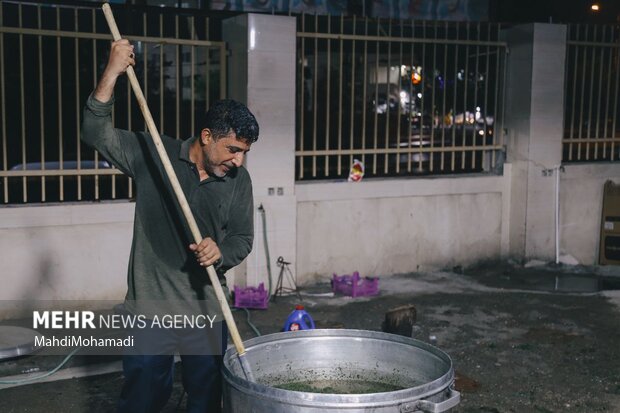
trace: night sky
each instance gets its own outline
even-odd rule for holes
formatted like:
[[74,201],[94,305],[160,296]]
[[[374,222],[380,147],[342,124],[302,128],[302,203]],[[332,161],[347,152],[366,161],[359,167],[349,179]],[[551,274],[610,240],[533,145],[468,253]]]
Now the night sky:
[[[601,0],[597,1],[579,0],[490,0],[490,14],[496,22],[521,23],[525,22],[582,23],[620,23],[620,0]],[[596,13],[591,11],[591,5],[595,3],[600,5],[600,11]]]

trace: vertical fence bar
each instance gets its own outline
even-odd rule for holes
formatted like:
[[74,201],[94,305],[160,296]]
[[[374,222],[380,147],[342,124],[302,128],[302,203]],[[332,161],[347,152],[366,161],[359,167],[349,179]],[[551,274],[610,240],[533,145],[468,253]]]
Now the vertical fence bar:
[[[40,128],[39,136],[40,134],[40,156],[41,170],[45,170],[45,133],[44,100],[43,64],[42,63],[43,58],[42,53],[42,35],[37,35],[38,63],[39,97],[39,103],[40,119],[39,124]],[[41,202],[45,202],[46,198],[46,180],[44,174],[41,177]],[[41,5],[37,5],[37,25],[39,29],[42,29],[41,16]]]
[[[437,65],[436,61],[437,55],[437,22],[434,22],[433,53],[432,89],[431,104],[433,116],[433,128],[431,128],[431,136],[429,144],[431,151],[429,154],[429,172],[434,172],[434,166],[432,148],[434,147],[435,131],[435,127],[443,127],[444,123],[442,117],[444,116],[439,116],[439,112],[436,107],[436,81]],[[420,153],[420,169],[422,169],[422,153]],[[422,148],[422,140],[420,143],[420,151]],[[434,121],[436,117],[438,121]]]
[[[571,95],[572,106],[570,120],[570,126],[568,150],[568,159],[570,162],[573,158],[573,145],[572,141],[575,137],[575,127],[574,127],[576,119],[576,99],[577,93],[576,93],[578,73],[578,65],[579,61],[578,59],[580,47],[578,46],[569,46],[569,51],[572,49],[575,55],[573,68],[573,82],[572,86]],[[576,30],[576,41],[579,37],[579,25],[577,25]],[[570,32],[571,34],[573,25],[569,25],[569,39],[571,39]]]
[[[407,149],[408,147],[407,158],[407,172],[411,173],[412,145],[413,136],[412,131],[412,127],[413,119],[417,118],[417,113],[418,111],[417,104],[414,105],[415,101],[413,83],[413,78],[416,71],[415,52],[414,43],[410,42],[410,60],[411,74],[408,80],[408,85],[410,93],[410,100],[408,122]],[[422,121],[423,116],[420,116],[419,127],[419,137],[421,140],[423,134]],[[415,21],[411,18],[411,34],[412,38],[415,38]],[[399,160],[396,165],[400,164],[401,155],[399,153],[397,156]],[[424,83],[422,80],[422,92],[424,89]]]
[[[373,175],[377,175],[377,156],[376,151],[377,147],[378,125],[378,94],[379,72],[380,46],[380,43],[377,39],[376,43],[375,64],[374,82],[375,86],[374,105],[373,109],[374,113],[374,120],[373,155]],[[380,30],[380,18],[377,18],[377,28],[376,33],[378,37]]]
[[[80,96],[79,53],[79,38],[74,38],[74,64],[76,87],[75,101],[76,105],[76,131],[80,131],[81,126],[80,113]],[[78,172],[77,179],[77,197],[78,201],[82,200],[82,177],[80,172],[81,168],[81,147],[79,133],[76,133],[77,163],[77,168]],[[74,11],[74,23],[75,31],[78,32],[79,28],[78,10],[77,7]]]
[[[613,120],[611,129],[611,133],[613,133],[614,139],[618,137],[616,133],[616,120],[618,116],[618,85],[620,82],[620,48],[615,48],[616,56],[616,87],[614,93],[614,103]],[[611,160],[613,161],[616,154],[615,148],[616,140],[611,140]]]
[[[2,138],[3,160],[2,158],[3,166],[3,172],[8,170],[7,139],[6,126],[6,114],[5,81],[4,52],[4,33],[0,33],[0,104],[1,108],[0,108],[2,119]],[[8,181],[8,177],[4,176],[3,179],[3,186],[4,192],[3,197],[4,203],[9,203]],[[3,10],[5,4],[0,2],[0,26],[4,26]]]
[[[96,172],[99,168],[99,155],[98,151],[94,151],[94,168],[96,171],[94,177],[95,189],[95,193],[94,200],[100,200],[99,187],[99,174]],[[93,58],[92,62],[93,66],[93,85],[91,90],[95,90],[97,83],[97,47],[96,39],[93,39],[92,42],[93,52],[92,50]],[[97,11],[96,9],[92,9],[92,32],[96,34],[96,15]]]
[[[465,47],[465,65],[464,88],[464,103],[463,112],[462,135],[462,146],[463,150],[461,152],[461,169],[465,169],[465,153],[466,153],[464,148],[466,143],[466,115],[468,92],[469,70],[469,44],[468,42]],[[468,21],[466,24],[466,38],[467,42],[471,41],[470,40],[470,24]]]
[[[325,168],[324,175],[327,176],[329,175],[329,156],[327,151],[330,149],[330,118],[331,74],[331,40],[329,37],[326,39],[327,45],[327,62],[326,97],[326,107],[325,112],[326,116],[325,135],[325,147],[326,151],[325,160]],[[327,14],[327,30],[328,34],[331,34],[331,15]]]
[[[180,58],[180,45],[176,43],[175,48],[175,55],[176,71],[175,86],[176,90],[175,97],[175,118],[176,132],[175,138],[180,140],[180,96],[182,92],[181,79],[182,74],[183,66],[182,62]],[[179,40],[179,16],[175,14],[175,38]]]
[[[338,150],[340,151],[342,148],[342,121],[343,117],[342,108],[343,108],[342,104],[343,98],[342,94],[343,88],[343,57],[344,51],[343,49],[344,45],[343,40],[341,35],[339,42],[339,68],[338,72],[339,74],[338,97],[338,134],[337,138],[338,142]],[[338,153],[337,160],[337,174],[340,175],[342,171],[342,155]],[[343,30],[344,28],[344,16],[345,15],[341,14],[340,19],[340,35],[344,34]]]
[[[191,90],[190,97],[190,126],[191,124],[190,136],[195,136],[195,71],[195,52],[196,46],[192,45],[190,48],[190,90]],[[194,23],[195,25],[194,16],[191,16],[191,31],[192,29],[191,39],[195,41]]]
[[[25,95],[24,78],[25,74],[24,65],[25,67],[23,48],[23,34],[19,33],[19,50],[20,72],[20,98],[21,120],[21,140],[22,162],[22,170],[26,170],[27,162],[26,146],[25,101],[26,96]],[[27,193],[27,179],[24,175],[22,178],[22,186],[23,194],[22,199],[25,204],[28,200]],[[22,4],[19,4],[18,9],[18,26],[22,29]]]
[[[459,72],[459,49],[458,45],[454,45],[454,90],[452,98],[452,106],[456,113],[458,89],[459,80],[458,76]],[[455,122],[452,122],[452,128],[451,126],[452,136],[452,143],[451,145],[452,149],[450,152],[450,172],[454,172],[456,168],[456,127]],[[459,22],[456,22],[456,39],[458,42],[461,32]]]
[[[60,36],[56,36],[57,62],[57,85],[58,89],[57,98],[58,133],[58,140],[59,144],[58,148],[59,166],[60,171],[64,169],[64,160],[63,149],[64,145],[63,128],[63,115],[62,104],[63,100],[62,95],[63,90],[62,83],[62,55],[61,40]],[[59,200],[64,202],[64,176],[60,175],[59,177]],[[60,8],[56,8],[56,29],[60,32]]]
[[[458,83],[458,75],[459,71],[458,66],[458,61],[459,49],[458,45],[453,46],[455,50],[454,63],[454,80],[453,103],[454,112],[456,115],[457,105]],[[451,143],[452,149],[450,152],[451,156],[450,165],[450,171],[454,172],[455,168],[456,156],[455,152],[456,142],[456,133],[457,129],[454,121],[452,127],[452,132]],[[456,23],[456,40],[458,41],[460,34],[460,26],[458,20]]]
[[[484,79],[484,107],[481,111],[481,115],[483,118],[483,124],[484,140],[483,144],[486,144],[486,140],[489,134],[488,131],[487,119],[488,115],[488,94],[489,76],[490,54],[490,47],[487,43],[486,50],[485,72]],[[496,159],[496,150],[492,150],[490,156],[491,154],[491,168],[495,167]],[[490,22],[487,26],[487,34],[486,38],[487,42],[491,42],[491,25]],[[495,135],[493,135],[493,144],[495,144]],[[483,156],[487,156],[485,152],[483,152]]]
[[[391,81],[390,77],[391,73],[391,49],[392,43],[389,41],[387,41],[387,50],[386,81],[386,102],[385,125],[385,146],[386,152],[384,158],[384,174],[388,174],[388,162],[389,156],[387,153],[388,148],[389,150],[390,133],[390,98]],[[392,21],[390,18],[388,21],[388,37],[391,38],[392,36]]]
[[[145,96],[148,102],[148,79],[149,75],[148,66],[148,42],[142,42],[142,60],[144,76],[143,77],[143,89]],[[142,30],[144,38],[148,36],[148,24],[147,13],[144,11],[142,16],[143,22]],[[128,198],[133,198],[133,183],[132,178],[128,176],[127,178],[128,192]],[[127,94],[132,97],[133,95],[131,88],[130,82],[127,82]],[[143,129],[146,133],[148,131],[148,127],[145,120],[143,122]]]
[[[305,37],[301,37],[300,42],[299,57],[300,61],[299,86],[300,102],[299,109],[300,107],[299,120],[299,136],[298,145],[299,149],[302,154],[304,149],[305,129],[305,98],[306,100],[305,91],[305,66],[307,63],[305,56]],[[303,180],[304,174],[304,158],[301,154],[298,159],[299,171],[298,178]],[[302,12],[301,19],[301,29],[302,33],[305,33],[305,14]]]
[[[475,58],[474,83],[474,100],[472,109],[474,112],[474,116],[472,128],[472,148],[471,152],[472,156],[472,161],[471,166],[474,170],[476,163],[476,156],[477,138],[478,140],[477,131],[477,121],[476,116],[478,113],[478,85],[480,77],[479,76],[479,63],[480,47],[479,47],[481,31],[480,23],[478,21],[477,26],[477,40]],[[483,136],[482,145],[484,145],[484,140],[487,136]]]
[[221,45],[220,50],[220,99],[224,99],[226,96],[226,77],[228,74],[228,64],[226,58],[226,47]]
[[[126,95],[127,113],[127,130],[131,131],[133,127],[132,116],[132,93],[129,80],[127,81],[125,91]],[[116,178],[115,174],[110,176],[111,182],[111,198],[116,200]],[[137,65],[138,60],[137,55],[135,59]],[[114,110],[113,113],[114,116]]]
[[[506,106],[505,104],[506,94],[506,86],[507,70],[508,66],[506,62],[508,51],[507,49],[503,49],[503,59],[499,59],[502,63],[503,68],[502,83],[501,81],[502,89],[501,96],[497,103],[501,105],[501,113],[499,129],[500,133],[501,140],[500,144],[503,145],[505,141],[504,123]],[[498,39],[501,30],[501,26],[502,25],[498,24]],[[493,123],[497,126],[497,122]],[[497,111],[496,114],[497,117]]]
[[[161,133],[165,134],[164,111],[164,49],[165,45],[161,42],[159,45],[160,52],[159,55],[160,60],[159,63],[159,87],[160,97],[159,101],[160,109],[160,129]],[[159,13],[159,36],[163,38],[163,13]]]
[[[207,47],[205,51],[206,52],[205,79],[206,79],[205,84],[205,106],[207,110],[210,106],[210,66],[211,62],[210,61],[211,49]],[[208,16],[205,20],[205,36],[208,41],[209,25],[209,19]]]
[[220,53],[220,88],[219,99],[223,99],[227,97],[226,85],[227,83],[227,60],[226,49],[224,45],[219,47]]
[[[148,101],[148,47],[148,43],[143,42],[143,58],[144,72],[143,81],[144,93],[147,100]],[[143,36],[146,37],[148,36],[148,30],[147,15],[145,11],[143,14]],[[128,94],[132,96],[130,81],[127,85]],[[146,133],[148,130],[148,128],[145,121],[143,124],[143,129]]]
[[564,122],[562,134],[562,161],[567,161],[565,154],[566,154],[567,142],[569,138],[567,134],[570,128],[569,123],[571,121],[569,111],[569,103],[572,99],[569,87],[569,78],[571,74],[571,69],[570,64],[572,47],[570,43],[571,37],[571,24],[567,25],[566,46],[565,71],[564,82],[564,89],[565,93],[563,110],[564,108]]
[[[400,35],[399,48],[398,71],[398,91],[397,120],[396,143],[396,148],[400,151],[401,139],[401,117],[402,113],[401,108],[401,95],[404,91],[402,88],[402,74],[401,72],[403,64],[403,49],[404,27],[404,20],[400,19]],[[396,174],[400,173],[400,152],[397,152],[395,155]],[[409,99],[410,103],[412,97],[410,93]],[[386,158],[391,155],[386,154]],[[409,124],[411,121],[409,118]]]
[[[612,61],[614,49],[610,47],[608,50],[608,64],[606,74],[606,99],[604,115],[603,138],[607,139],[611,136],[608,134],[608,127],[610,112],[609,114],[610,97],[612,86]],[[603,159],[607,159],[607,145],[606,142],[603,146]],[[614,31],[613,27],[610,28],[611,36],[611,40],[613,43],[613,35]]]
[[[577,160],[581,160],[581,151],[582,147],[581,140],[583,137],[583,125],[584,107],[584,103],[585,99],[582,98],[581,100],[579,122],[579,129],[578,135],[579,141],[577,145]],[[586,61],[587,63],[587,50],[584,46],[584,55],[583,64],[582,77],[581,88],[582,96],[585,95]],[[585,41],[588,41],[588,26],[585,26]]]
[[[422,56],[421,85],[422,95],[421,99],[420,122],[419,150],[418,169],[422,169],[422,146],[424,131],[424,110],[426,98],[425,97],[426,93],[425,92],[427,79],[426,56],[426,43],[422,43]],[[434,112],[431,103],[431,125],[430,123],[431,141],[433,136],[434,123]],[[426,39],[426,20],[422,20],[422,37]],[[433,99],[434,101],[434,72],[431,76]]]
[[[598,88],[597,101],[596,120],[595,132],[594,155],[594,160],[598,160],[598,140],[600,139],[599,132],[601,113],[601,107],[602,85],[603,71],[605,52],[605,47],[600,47],[599,73],[598,78]],[[602,38],[605,39],[606,27],[603,27]]]
[[[444,51],[443,68],[443,76],[444,86],[442,92],[442,109],[444,121],[446,118],[446,97],[448,65],[447,61],[448,53],[448,47],[446,43],[443,46]],[[444,164],[445,152],[442,150],[440,154],[440,171],[444,171]],[[441,138],[441,148],[443,149],[445,146],[445,124],[442,129]],[[452,112],[450,119],[450,127],[454,129],[454,125],[455,117],[456,113]],[[449,28],[447,20],[445,23],[445,39],[448,40],[448,36]]]
[[[317,148],[317,137],[318,121],[317,119],[318,115],[317,110],[318,112],[317,104],[318,98],[317,94],[318,90],[318,37],[314,36],[314,53],[313,88],[313,132],[312,147],[315,152]],[[312,154],[312,177],[316,177],[317,161],[317,156]],[[314,18],[314,22],[315,32],[318,32],[318,16],[315,12]]]
[[[356,56],[356,42],[353,38],[351,49],[352,47],[351,60],[351,66],[350,85],[351,83],[350,92],[350,125],[349,148],[351,151],[349,158],[349,165],[353,164],[354,135],[355,94],[355,78]],[[353,35],[357,35],[356,28],[356,17],[354,14],[353,19],[353,23],[352,27]]]
[[[305,68],[306,62],[305,37],[298,38],[299,44],[298,52],[299,58],[299,85],[297,86],[299,91],[299,120],[297,132],[298,134],[297,147],[299,151],[303,153],[304,149],[304,124],[306,108],[306,85]],[[299,171],[297,175],[298,179],[303,179],[304,175],[304,155],[299,155],[295,160],[295,164],[298,165]],[[301,32],[305,34],[305,24],[306,16],[303,12],[301,15]]]
[[[570,125],[569,139],[568,150],[568,160],[571,161],[573,160],[573,144],[572,140],[575,139],[575,133],[580,134],[577,132],[575,132],[575,123],[577,119],[576,113],[577,91],[577,75],[579,64],[579,46],[569,46],[574,51],[575,57],[573,68],[573,87],[571,91],[572,109],[571,108]],[[580,38],[579,37],[579,25],[577,25],[576,32],[576,39]],[[569,34],[572,30],[572,26],[568,26],[569,30]]]
[[[587,119],[587,129],[586,138],[589,140],[586,144],[586,160],[590,160],[590,149],[591,129],[590,129],[592,122],[592,112],[594,89],[594,82],[596,62],[596,47],[592,47],[591,62],[590,60],[591,67],[589,76],[590,80],[589,91],[588,114]],[[597,37],[597,32],[598,26],[595,25],[593,31],[593,40],[596,41]]]
[[[364,38],[363,43],[364,48],[363,67],[363,79],[362,102],[362,120],[361,147],[363,152],[366,147],[366,137],[367,129],[366,131],[367,115],[367,94],[368,74],[367,70],[368,64],[368,40]],[[364,15],[364,32],[367,37],[368,35],[368,17]],[[366,153],[362,152],[362,162],[365,166],[365,154]]]

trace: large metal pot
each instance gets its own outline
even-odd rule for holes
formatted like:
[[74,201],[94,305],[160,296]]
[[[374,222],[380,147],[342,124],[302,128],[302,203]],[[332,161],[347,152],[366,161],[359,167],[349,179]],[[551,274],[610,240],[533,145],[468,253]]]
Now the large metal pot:
[[[224,355],[224,409],[230,413],[303,413],[335,412],[358,413],[364,412],[383,413],[446,412],[460,402],[460,394],[453,389],[454,373],[451,360],[446,353],[421,341],[395,335],[371,331],[338,329],[334,330],[313,330],[279,333],[258,337],[245,342],[246,355],[256,381],[252,382],[245,380],[235,349],[231,347]],[[331,394],[286,390],[274,387],[296,382],[353,381],[357,380],[381,383],[402,388],[401,390],[360,394]]]

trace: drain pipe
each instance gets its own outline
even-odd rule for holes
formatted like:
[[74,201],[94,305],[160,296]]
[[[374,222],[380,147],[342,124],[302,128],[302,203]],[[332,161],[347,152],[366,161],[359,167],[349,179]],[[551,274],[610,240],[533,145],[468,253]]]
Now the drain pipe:
[[555,246],[556,258],[555,263],[559,265],[560,259],[560,195],[560,174],[564,169],[561,165],[557,165],[553,168],[555,172]]
[[263,237],[266,260],[268,283],[268,301],[270,301],[272,292],[272,278],[270,258],[267,233],[267,226],[266,219],[265,210],[262,203],[258,206],[258,210],[260,213],[262,221]]

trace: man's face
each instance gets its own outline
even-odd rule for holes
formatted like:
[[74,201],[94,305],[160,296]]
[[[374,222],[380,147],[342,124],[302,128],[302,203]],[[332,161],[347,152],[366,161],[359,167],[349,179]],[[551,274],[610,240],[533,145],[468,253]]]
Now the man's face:
[[223,136],[216,140],[208,129],[202,131],[210,136],[206,139],[203,135],[203,142],[207,142],[202,147],[204,155],[204,167],[208,174],[219,177],[223,177],[236,168],[243,164],[244,156],[250,149],[250,144],[238,139],[235,133],[231,131],[228,135]]

